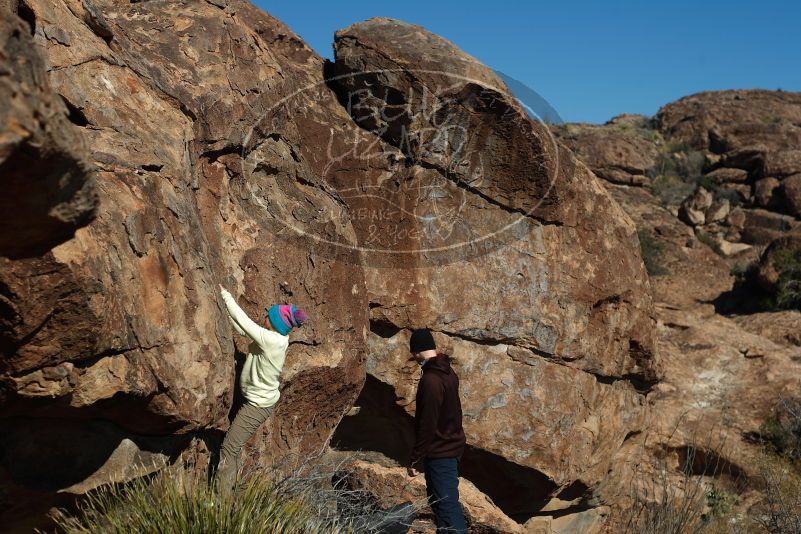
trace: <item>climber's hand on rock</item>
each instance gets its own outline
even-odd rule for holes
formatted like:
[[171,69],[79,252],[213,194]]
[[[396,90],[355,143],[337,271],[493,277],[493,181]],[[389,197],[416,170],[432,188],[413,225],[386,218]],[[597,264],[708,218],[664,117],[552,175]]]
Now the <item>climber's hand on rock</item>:
[[420,473],[413,467],[409,467],[408,466],[407,471],[408,476],[413,478],[417,476]]

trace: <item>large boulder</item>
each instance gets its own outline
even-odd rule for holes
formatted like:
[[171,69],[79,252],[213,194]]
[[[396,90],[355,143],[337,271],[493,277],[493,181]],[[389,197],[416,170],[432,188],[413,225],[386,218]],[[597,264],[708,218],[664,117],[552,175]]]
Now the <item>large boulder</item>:
[[[434,516],[426,501],[426,490],[424,477],[420,476],[410,479],[405,468],[396,466],[379,458],[372,462],[354,458],[341,463],[338,475],[341,484],[349,491],[371,501],[379,508],[386,509],[409,501],[418,508],[417,513],[419,523],[423,523],[430,528],[434,526]],[[487,496],[482,493],[468,480],[460,477],[459,484],[460,499],[468,524],[470,534],[524,534],[522,526],[505,515]]]
[[358,125],[386,143],[382,150],[403,163],[396,172],[355,184],[334,176],[333,182],[353,212],[404,207],[406,215],[388,219],[375,216],[353,219],[357,234],[384,244],[401,234],[396,257],[374,251],[367,270],[371,325],[368,379],[359,402],[361,411],[344,421],[334,441],[341,447],[378,449],[401,463],[407,461],[414,394],[419,373],[408,359],[408,339],[411,329],[425,325],[435,331],[443,349],[449,346],[461,379],[469,450],[462,467],[464,474],[512,517],[524,521],[568,488],[587,499],[610,468],[609,460],[628,434],[644,425],[643,394],[657,378],[649,284],[638,250],[635,228],[584,165],[552,138],[547,127],[531,120],[494,73],[447,41],[415,26],[388,19],[371,19],[336,32],[332,85]]
[[693,193],[689,196],[681,203],[678,215],[681,220],[692,226],[700,226],[706,224],[706,213],[712,206],[714,198],[712,194],[704,188],[699,186],[695,189]]
[[[407,161],[394,177],[412,182],[416,186],[373,201],[405,201],[428,216],[386,221],[373,219],[353,221],[358,234],[370,223],[379,234],[389,234],[399,222],[408,228],[406,250],[420,252],[395,263],[401,270],[368,269],[368,282],[374,322],[403,328],[425,325],[454,337],[516,344],[576,368],[605,376],[640,375],[645,379],[653,377],[652,313],[648,280],[638,253],[635,227],[585,166],[552,138],[547,127],[528,118],[518,103],[488,69],[450,43],[418,27],[387,19],[372,19],[337,32],[335,72],[340,99],[346,94],[363,98],[357,112],[392,118],[394,122],[378,130]],[[432,224],[445,225],[456,209],[460,212],[448,239],[428,231]],[[387,103],[378,96],[395,95],[390,102],[404,102],[395,115],[388,114]],[[451,245],[458,253],[438,255],[433,246]],[[445,118],[448,131],[462,132],[445,136],[439,122]],[[493,247],[481,242],[494,231]],[[421,187],[426,186],[425,202],[418,201]],[[406,132],[401,140],[393,138],[395,129]],[[404,65],[410,71],[398,72],[397,65]],[[347,198],[347,202],[362,202],[362,198]]]
[[789,176],[783,179],[778,188],[780,201],[783,207],[785,212],[790,214],[801,220],[801,173]]
[[[49,201],[29,214],[38,233],[30,236],[3,225],[4,256],[0,258],[2,413],[0,420],[1,478],[23,492],[92,487],[88,481],[131,444],[173,460],[193,437],[213,445],[233,414],[236,363],[248,345],[232,333],[217,286],[226,285],[255,320],[262,321],[266,304],[290,301],[306,309],[312,320],[293,337],[284,374],[282,399],[257,448],[262,460],[288,454],[305,457],[323,450],[335,426],[356,397],[364,379],[368,303],[362,267],[345,205],[324,181],[319,149],[328,138],[343,139],[359,131],[323,82],[323,61],[279,22],[246,2],[69,2],[34,0],[23,3],[25,20],[2,17],[4,53],[20,51],[9,71],[26,83],[14,93],[11,122],[2,122],[4,146],[3,201],[24,209],[29,201]],[[317,90],[301,95],[303,106],[282,109],[282,120],[268,123],[260,120],[287,95],[309,85]],[[99,206],[96,218],[61,244],[92,212],[88,176],[77,171],[95,165]],[[68,441],[74,457],[47,478],[54,442]],[[28,72],[38,53],[45,53],[48,71]],[[40,133],[25,116],[33,110],[41,114]],[[24,243],[30,237],[30,249],[6,247],[12,237]],[[24,183],[16,172],[31,157]],[[42,157],[24,148],[25,142],[40,147]],[[27,471],[42,474],[36,481],[18,475]],[[96,426],[103,428],[104,440],[92,439]],[[48,81],[59,96],[44,93]],[[327,244],[308,236],[326,236]]]
[[726,91],[707,91],[688,96],[663,106],[655,116],[657,127],[667,138],[698,150],[708,149],[719,154],[760,146],[773,152],[796,150],[801,143],[801,93],[761,90],[730,90]]
[[747,209],[743,211],[745,215],[742,232],[742,241],[750,244],[765,245],[789,232],[793,232],[799,228],[799,223],[791,216],[763,209]]
[[613,183],[633,185],[644,185],[649,182],[647,174],[655,164],[659,153],[659,142],[662,138],[651,128],[648,118],[640,116],[621,116],[611,120],[604,125],[572,124],[552,127],[554,134],[572,150],[597,176]]
[[764,165],[764,174],[770,176],[775,176],[780,178],[794,174],[801,173],[801,149],[796,149],[777,152],[770,152],[766,155]]

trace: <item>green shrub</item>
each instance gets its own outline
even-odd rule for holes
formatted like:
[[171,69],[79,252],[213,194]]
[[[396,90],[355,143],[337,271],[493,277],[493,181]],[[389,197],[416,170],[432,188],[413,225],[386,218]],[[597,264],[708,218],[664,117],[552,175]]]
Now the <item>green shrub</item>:
[[650,185],[651,192],[657,197],[664,206],[675,206],[681,203],[695,188],[695,184],[684,180],[674,175],[657,175],[651,180]]
[[774,534],[801,533],[801,401],[797,400],[782,401],[773,412],[761,425],[759,434],[765,450],[759,460],[759,472],[760,488],[763,498],[754,508],[755,513],[754,522],[762,527],[762,531]]
[[728,516],[734,511],[739,502],[738,496],[718,488],[709,488],[706,493],[706,504],[707,510],[704,516],[705,521],[710,521]]
[[702,243],[708,247],[719,256],[724,257],[726,256],[721,249],[719,243],[708,233],[703,231],[699,231],[696,235],[698,240]]
[[801,401],[795,400],[781,402],[761,425],[759,433],[762,442],[769,451],[785,459],[801,471]]
[[675,160],[671,153],[660,153],[657,157],[654,165],[648,171],[649,176],[653,179],[656,179],[660,177],[680,177],[677,168]]
[[736,190],[725,188],[702,173],[706,159],[702,151],[693,150],[684,144],[672,144],[668,143],[657,157],[653,166],[649,169],[647,174],[651,179],[651,190],[665,206],[677,205],[689,195],[697,186],[701,186],[712,193],[716,199],[727,199],[733,207],[741,204],[742,200]]
[[736,264],[731,268],[730,273],[735,279],[733,291],[741,294],[741,300],[740,314],[747,309],[747,313],[768,312],[780,310],[780,308],[777,304],[775,295],[765,290],[760,284],[758,279],[759,277],[760,264],[758,260],[753,260],[746,264]]
[[320,516],[310,501],[310,496],[287,491],[263,475],[254,475],[242,485],[237,495],[219,493],[214,486],[207,484],[204,478],[176,467],[170,467],[151,477],[140,478],[128,483],[105,486],[90,493],[74,516],[62,511],[55,513],[54,519],[59,529],[66,534],[111,534],[168,533],[173,534],[266,532],[273,533],[331,533],[343,531],[334,520]]
[[777,251],[773,259],[773,267],[779,273],[779,277],[776,287],[776,291],[775,298],[777,307],[783,309],[801,309],[801,249],[795,250],[783,250]]
[[786,122],[783,117],[773,114],[768,115],[763,115],[761,118],[761,122],[765,124],[782,124]]
[[663,205],[669,206],[678,204],[693,192],[697,184],[702,177],[701,172],[702,162],[700,163],[694,158],[678,158],[676,154],[668,153],[663,153],[658,156],[655,164],[648,172],[652,193],[659,198]]
[[669,271],[664,267],[663,262],[664,247],[662,243],[645,230],[639,230],[638,235],[642,257],[647,271],[650,276],[669,275]]
[[654,166],[649,171],[655,176],[677,176],[687,181],[694,182],[701,176],[705,160],[703,151],[688,150],[684,145],[678,146],[667,145],[664,151],[657,156]]
[[710,178],[706,175],[698,177],[696,181],[697,185],[702,187],[711,193],[715,199],[722,200],[727,199],[732,207],[742,205],[742,199],[737,191],[733,189],[725,188]]
[[740,194],[737,190],[729,188],[725,188],[716,184],[715,188],[713,190],[713,194],[715,198],[722,200],[728,200],[731,207],[735,207],[743,205],[743,200]]

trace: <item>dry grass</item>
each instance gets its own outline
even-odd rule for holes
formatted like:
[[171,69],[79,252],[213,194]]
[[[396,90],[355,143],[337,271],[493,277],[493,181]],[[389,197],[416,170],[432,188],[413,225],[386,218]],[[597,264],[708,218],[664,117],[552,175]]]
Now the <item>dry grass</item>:
[[678,428],[678,424],[669,437],[654,448],[655,455],[645,462],[635,474],[630,497],[630,505],[623,512],[620,523],[624,532],[632,534],[713,534],[732,531],[733,513],[739,498],[727,489],[742,487],[739,470],[728,462],[722,452],[725,448],[724,439],[711,430],[701,439],[692,436],[686,445],[679,447],[670,447],[664,444],[673,442]]
[[153,476],[140,478],[127,483],[104,486],[88,494],[75,514],[60,510],[53,516],[58,530],[67,534],[134,534],[143,533],[200,534],[204,533],[225,534],[260,532],[283,534],[326,534],[358,532],[378,532],[384,525],[405,523],[416,508],[410,505],[404,509],[387,511],[379,509],[368,494],[343,488],[332,482],[347,459],[336,465],[326,465],[306,459],[294,465],[287,462],[245,474],[235,492],[222,492],[201,472],[176,465],[164,469]]

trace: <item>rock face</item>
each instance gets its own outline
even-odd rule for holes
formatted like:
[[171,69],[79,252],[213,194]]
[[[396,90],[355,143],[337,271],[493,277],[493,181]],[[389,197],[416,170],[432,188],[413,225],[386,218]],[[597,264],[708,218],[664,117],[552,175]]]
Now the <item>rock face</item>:
[[[613,508],[605,525],[609,532],[620,532],[631,515],[633,494],[654,495],[654,490],[664,484],[679,496],[687,487],[685,475],[689,451],[695,451],[691,470],[692,484],[736,495],[744,514],[757,499],[761,465],[758,459],[761,448],[752,440],[778,400],[794,398],[800,388],[799,345],[797,332],[801,331],[801,315],[796,311],[732,315],[725,302],[736,281],[731,269],[743,259],[725,259],[700,242],[690,228],[675,216],[645,188],[608,184],[610,192],[643,232],[650,234],[661,246],[659,258],[665,272],[651,278],[655,303],[662,378],[649,392],[646,400],[649,416],[645,431],[626,440],[614,461],[615,474],[604,481],[599,492]],[[748,294],[745,300],[754,300],[754,295]]]
[[[321,178],[318,149],[323,139],[357,129],[329,89],[303,95],[305,107],[291,110],[279,124],[260,124],[260,119],[282,96],[323,81],[323,62],[279,22],[247,3],[142,3],[33,1],[20,4],[20,15],[3,16],[4,54],[25,48],[29,54],[0,79],[18,102],[3,118],[3,203],[48,202],[30,211],[31,249],[14,248],[12,237],[25,244],[27,235],[3,225],[1,351],[3,384],[0,455],[8,493],[90,487],[125,442],[172,459],[195,437],[213,444],[231,416],[236,362],[247,345],[233,336],[216,285],[223,283],[255,319],[264,320],[264,305],[288,300],[308,310],[312,320],[293,338],[284,375],[283,400],[258,447],[272,456],[323,450],[340,417],[352,405],[364,379],[368,300],[358,253],[309,241],[301,231],[329,237],[329,242],[355,243],[344,205]],[[50,451],[55,440],[70,442],[74,456],[57,471],[51,470]],[[90,223],[93,201],[90,165],[96,166],[97,215]],[[45,53],[49,82],[58,96],[45,92],[48,81],[36,53]],[[37,130],[27,116],[35,112],[41,119]],[[71,239],[59,244],[80,224],[87,224]],[[93,439],[101,426],[106,440]],[[41,147],[42,155],[31,152],[28,145]],[[17,443],[27,443],[19,455]]]
[[[555,131],[587,164],[526,113],[495,73],[447,41],[419,27],[388,19],[372,19],[336,32],[334,62],[325,62],[276,19],[239,0],[122,3],[110,0],[24,0],[0,21],[0,92],[10,104],[0,112],[3,217],[24,206],[23,217],[4,222],[0,236],[0,475],[4,495],[1,523],[16,526],[61,501],[56,492],[82,493],[105,482],[140,476],[180,457],[202,463],[212,455],[236,407],[235,367],[247,346],[232,335],[216,285],[226,285],[250,314],[263,321],[265,304],[290,301],[308,310],[312,320],[292,338],[277,414],[246,447],[251,464],[317,456],[329,446],[380,452],[390,460],[356,464],[353,479],[389,503],[406,485],[401,468],[410,452],[418,368],[407,356],[410,331],[428,325],[460,374],[468,445],[460,470],[474,532],[594,532],[619,520],[642,478],[636,458],[667,458],[676,477],[698,430],[719,420],[733,451],[703,450],[729,466],[715,478],[754,473],[747,433],[754,432],[777,395],[798,390],[796,314],[735,320],[715,313],[732,284],[731,263],[706,246],[710,235],[723,255],[756,255],[748,244],[765,244],[797,228],[799,95],[743,90],[696,95],[664,107],[654,120],[624,115],[603,126],[565,126]],[[660,241],[666,274],[648,279],[640,253],[638,229]],[[663,207],[651,192],[677,200]]]
[[724,175],[731,177],[725,181],[751,185],[752,192],[743,199],[748,208],[751,204],[799,217],[796,186],[792,175],[798,173],[801,166],[799,147],[801,143],[801,130],[798,120],[801,115],[801,94],[776,91],[738,91],[706,92],[684,98],[661,108],[655,118],[658,130],[675,145],[707,153],[707,163],[702,171],[715,180]]
[[661,136],[653,130],[647,117],[634,115],[623,115],[614,118],[602,126],[583,124],[569,124],[553,127],[555,134],[598,176],[612,183],[635,185],[646,185],[649,180],[647,174],[655,165],[661,142]]
[[0,177],[0,251],[0,255],[15,258],[39,255],[72,236],[76,229],[88,223],[94,216],[97,200],[92,169],[80,134],[69,127],[65,105],[50,88],[42,56],[33,44],[32,27],[21,18],[4,14],[0,30],[0,95],[4,104],[0,110]]
[[[792,92],[757,90],[731,90],[733,91],[703,92],[680,99],[661,108],[655,118],[661,131],[667,136],[697,149],[708,149],[715,153],[720,154],[731,163],[738,162],[744,165],[751,161],[764,164],[764,154],[784,154],[788,151],[797,151],[801,140],[801,129],[798,125],[801,114],[801,95]],[[767,159],[786,161],[787,156],[771,156]],[[745,168],[737,165],[725,165],[729,167]]]
[[[344,421],[335,439],[336,447],[378,449],[401,464],[407,461],[418,369],[407,361],[409,331],[425,325],[437,332],[442,348],[449,347],[461,378],[469,450],[462,472],[510,516],[522,521],[536,513],[553,497],[571,490],[588,499],[609,468],[608,461],[627,435],[644,425],[643,394],[656,378],[649,289],[640,258],[630,255],[636,241],[633,227],[593,176],[569,151],[552,140],[545,125],[531,122],[494,73],[446,41],[418,27],[387,19],[372,19],[337,32],[332,84],[358,124],[389,145],[383,149],[406,164],[393,176],[381,176],[361,187],[380,191],[382,183],[418,180],[428,193],[422,203],[415,188],[399,200],[394,190],[385,188],[369,205],[412,205],[420,210],[403,220],[404,249],[423,251],[367,268],[371,326],[368,380],[359,403],[360,413]],[[357,234],[395,235],[397,220],[354,220]],[[432,223],[443,224],[443,213],[460,213],[447,240],[429,230]],[[345,197],[347,182],[335,183],[353,211],[366,207],[364,198]],[[481,254],[482,237],[497,229],[508,229]],[[442,245],[460,246],[466,236],[473,240],[456,254],[440,254]],[[589,454],[598,460],[590,465],[583,461]]]
[[[793,211],[794,163],[799,143],[798,119],[801,101],[797,93],[758,91],[726,91],[689,96],[662,108],[655,118],[655,131],[665,143],[648,174],[654,178],[644,188],[607,183],[607,188],[640,229],[659,244],[651,251],[665,271],[651,278],[656,308],[662,379],[647,395],[649,418],[646,432],[627,440],[618,452],[616,473],[602,484],[599,494],[618,496],[607,500],[614,508],[606,527],[615,529],[616,521],[627,516],[632,486],[646,492],[654,477],[654,467],[665,469],[665,483],[681,492],[684,464],[690,451],[696,451],[692,474],[706,479],[705,484],[737,495],[744,513],[760,498],[757,485],[742,482],[760,477],[759,449],[749,437],[759,435],[760,428],[777,401],[795,397],[799,388],[798,340],[801,318],[797,311],[752,313],[759,300],[777,293],[779,281],[776,258],[798,248],[798,215]],[[759,283],[742,289],[732,274],[738,270]],[[786,256],[778,263],[789,265]],[[557,133],[572,126],[557,127]]]

